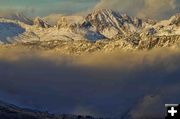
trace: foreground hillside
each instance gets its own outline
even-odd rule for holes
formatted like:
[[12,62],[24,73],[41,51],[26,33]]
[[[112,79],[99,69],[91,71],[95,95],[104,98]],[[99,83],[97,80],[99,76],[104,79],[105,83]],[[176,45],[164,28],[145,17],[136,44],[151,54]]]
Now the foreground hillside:
[[33,110],[24,109],[17,107],[16,106],[1,102],[0,103],[0,119],[104,119],[102,118],[94,118],[90,116],[83,116],[67,115],[63,114],[65,115],[58,115],[50,114],[47,112],[41,112]]

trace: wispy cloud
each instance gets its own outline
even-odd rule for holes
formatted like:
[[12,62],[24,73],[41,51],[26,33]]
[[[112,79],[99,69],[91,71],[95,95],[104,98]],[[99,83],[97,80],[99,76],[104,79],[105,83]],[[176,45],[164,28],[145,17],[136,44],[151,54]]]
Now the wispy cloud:
[[[6,13],[1,11],[22,11],[29,16],[46,16],[50,14],[66,14],[83,13],[87,13],[87,11],[90,11],[95,8],[95,9],[100,8],[107,8],[117,10],[124,13],[128,13],[130,15],[136,16],[144,18],[146,17],[151,18],[155,18],[159,19],[164,18],[171,16],[180,11],[180,0],[50,0],[30,0],[26,1],[22,0],[8,0],[10,1],[5,0],[1,0],[0,3],[1,10],[0,15]],[[9,12],[5,12],[8,14],[9,14]]]
[[108,8],[118,10],[121,12],[123,12],[127,13],[131,15],[142,17],[155,18],[165,18],[170,16],[178,12],[179,12],[180,5],[180,1],[178,0],[132,0],[101,0],[96,6],[95,8]]

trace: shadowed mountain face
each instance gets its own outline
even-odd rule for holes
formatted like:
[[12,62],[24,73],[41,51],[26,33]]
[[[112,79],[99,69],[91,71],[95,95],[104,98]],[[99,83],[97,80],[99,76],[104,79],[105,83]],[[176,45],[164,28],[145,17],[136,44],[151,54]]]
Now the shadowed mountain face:
[[104,119],[102,118],[94,118],[90,116],[82,116],[78,115],[80,116],[70,115],[65,114],[59,115],[50,114],[47,112],[43,112],[32,110],[25,109],[17,107],[13,105],[8,104],[0,101],[0,118],[3,119]]
[[10,23],[6,22],[3,23],[4,22],[0,23],[0,41],[1,41],[5,43],[7,43],[11,42],[12,38],[17,36],[25,32],[25,29],[18,25],[14,23]]

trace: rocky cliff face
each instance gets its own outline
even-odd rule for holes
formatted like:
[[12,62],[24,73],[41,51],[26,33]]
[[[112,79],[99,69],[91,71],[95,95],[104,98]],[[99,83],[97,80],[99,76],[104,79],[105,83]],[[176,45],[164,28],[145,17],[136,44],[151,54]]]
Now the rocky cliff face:
[[83,23],[84,19],[82,16],[64,16],[60,17],[60,18],[58,22],[57,21],[57,26],[59,30],[63,28],[67,30],[72,31],[80,29],[81,24]]
[[86,20],[90,22],[95,28],[97,31],[101,33],[108,38],[111,38],[118,34],[127,34],[131,33],[136,32],[136,30],[140,27],[142,27],[142,20],[141,20],[137,18],[132,18],[125,14],[121,14],[117,12],[108,9],[105,9],[101,10],[97,10],[93,12],[86,17]]
[[45,28],[49,28],[50,26],[47,22],[43,21],[40,17],[36,17],[33,22],[33,25],[37,26],[35,27]]

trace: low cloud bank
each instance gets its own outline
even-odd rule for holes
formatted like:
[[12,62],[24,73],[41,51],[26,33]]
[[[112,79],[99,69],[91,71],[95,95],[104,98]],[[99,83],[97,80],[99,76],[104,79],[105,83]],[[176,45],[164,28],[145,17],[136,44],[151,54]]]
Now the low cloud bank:
[[105,54],[101,53],[97,54],[91,54],[84,56],[67,56],[52,52],[44,52],[8,49],[10,50],[0,50],[0,100],[6,101],[21,106],[41,110],[47,110],[54,113],[86,114],[96,116],[111,117],[116,118],[130,116],[135,118],[157,116],[164,117],[164,103],[178,103],[180,99],[179,93],[180,89],[179,73],[180,69],[180,52],[177,50],[172,50],[164,49],[147,51],[131,52],[117,52],[110,54]]
[[179,12],[180,5],[180,1],[178,0],[132,0],[100,0],[100,2],[96,5],[95,9],[109,8],[111,9],[118,10],[118,11],[127,13],[131,15],[136,16],[143,18],[147,18],[162,19],[169,17],[173,15],[178,12]]

